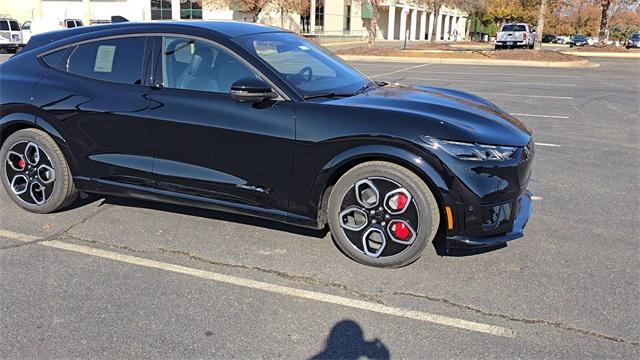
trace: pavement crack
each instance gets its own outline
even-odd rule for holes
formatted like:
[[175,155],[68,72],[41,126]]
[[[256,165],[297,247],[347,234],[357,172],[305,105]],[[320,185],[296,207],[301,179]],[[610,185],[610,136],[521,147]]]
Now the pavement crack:
[[309,285],[328,287],[338,289],[350,294],[354,297],[385,305],[384,301],[378,296],[365,293],[352,289],[348,286],[340,283],[323,281],[312,277],[290,274],[282,271],[248,265],[240,264],[227,263],[204,258],[196,254],[180,250],[174,250],[161,247],[157,249],[165,253],[182,256],[194,260],[212,265],[230,268],[256,271],[267,274],[276,276],[290,281],[302,283]]
[[81,238],[67,234],[58,240],[65,240],[65,239],[78,241],[90,244],[99,245],[106,247],[123,250],[135,253],[149,253],[149,251],[141,250],[130,247],[125,245],[115,244],[110,243],[97,240]]
[[457,303],[444,298],[441,298],[428,295],[402,291],[395,291],[386,293],[388,295],[407,296],[430,300],[430,301],[437,302],[458,308],[474,312],[486,316],[493,317],[526,324],[530,324],[550,326],[559,329],[576,333],[581,335],[593,337],[605,340],[612,341],[634,346],[640,346],[640,342],[638,342],[626,339],[579,328],[559,322],[541,319],[531,319],[515,317],[500,313],[486,311],[469,305]]
[[80,221],[70,225],[67,227],[50,235],[39,238],[29,241],[25,241],[17,244],[13,244],[1,247],[0,246],[0,250],[4,250],[8,249],[19,248],[48,241],[55,240],[67,237],[72,237],[68,233],[74,228],[81,225],[85,223],[89,220],[103,212],[108,209],[109,205],[101,205],[101,207],[96,211],[84,218]]

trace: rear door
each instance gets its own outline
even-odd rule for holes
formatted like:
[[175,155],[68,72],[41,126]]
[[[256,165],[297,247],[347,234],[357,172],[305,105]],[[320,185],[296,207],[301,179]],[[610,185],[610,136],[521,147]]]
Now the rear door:
[[113,185],[135,185],[152,187],[152,165],[153,159],[150,140],[148,88],[144,87],[145,77],[144,69],[151,52],[145,36],[126,36],[117,38],[109,38],[73,45],[68,48],[41,57],[51,68],[43,80],[36,86],[34,102],[42,109],[56,128],[66,140],[77,165],[74,175]]
[[293,102],[287,101],[272,101],[259,104],[235,102],[229,94],[231,85],[239,79],[261,77],[253,68],[229,50],[209,41],[181,36],[167,36],[159,39],[156,78],[157,86],[153,87],[149,97],[151,101],[152,140],[154,151],[154,174],[159,189],[204,201],[232,203],[236,207],[250,207],[255,211],[264,211],[273,216],[284,216],[287,208],[291,175],[295,131]]

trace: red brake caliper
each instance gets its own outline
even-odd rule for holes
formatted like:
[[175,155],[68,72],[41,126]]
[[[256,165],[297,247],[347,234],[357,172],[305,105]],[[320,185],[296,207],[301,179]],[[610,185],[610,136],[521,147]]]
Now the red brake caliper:
[[408,198],[405,194],[401,193],[399,193],[396,197],[396,206],[394,210],[399,210],[403,209],[406,205],[408,200]]
[[18,163],[18,167],[21,169],[24,169],[26,165],[24,160],[22,159],[20,159]]
[[396,239],[401,240],[405,240],[410,236],[411,232],[409,229],[405,224],[401,222],[398,222],[392,225],[392,231],[393,231],[396,238]]

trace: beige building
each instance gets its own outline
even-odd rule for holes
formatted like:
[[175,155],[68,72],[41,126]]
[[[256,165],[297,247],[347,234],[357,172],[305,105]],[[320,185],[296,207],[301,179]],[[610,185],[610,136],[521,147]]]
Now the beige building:
[[[81,19],[87,24],[109,20],[112,15],[121,15],[133,21],[162,20],[223,19],[230,20],[251,21],[252,17],[248,14],[238,11],[237,7],[217,5],[225,2],[213,0],[0,0],[0,15],[13,17],[22,22],[34,19],[62,20],[68,18]],[[371,6],[368,0],[310,0],[309,11],[302,15],[294,12],[281,12],[273,4],[264,9],[258,18],[260,23],[283,27],[289,30],[320,36],[342,38],[362,38],[368,36],[372,15]],[[457,9],[445,7],[441,9],[440,16],[436,19],[430,10],[416,5],[412,0],[382,0],[378,10],[377,38],[391,40],[423,40],[431,38],[431,29],[436,28],[436,41],[451,41],[464,39],[466,31],[467,14]]]

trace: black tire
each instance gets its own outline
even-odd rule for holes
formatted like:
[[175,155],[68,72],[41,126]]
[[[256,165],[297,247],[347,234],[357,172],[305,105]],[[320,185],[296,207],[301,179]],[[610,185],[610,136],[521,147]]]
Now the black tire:
[[[38,213],[51,213],[67,207],[76,200],[78,193],[75,188],[68,164],[61,150],[52,138],[41,130],[29,128],[17,131],[8,137],[0,149],[0,159],[2,159],[2,166],[0,166],[0,176],[3,187],[11,199],[18,205],[31,212]],[[41,198],[44,202],[40,204],[36,203],[32,194],[31,201],[27,195],[18,196],[12,188],[12,182],[9,178],[18,175],[25,174],[25,189],[39,180],[43,185],[45,180],[40,171],[33,172],[35,179],[29,180],[29,167],[33,168],[40,166],[38,162],[33,167],[28,163],[22,163],[23,170],[15,171],[10,167],[9,152],[12,151],[12,159],[22,152],[23,157],[26,151],[13,151],[30,144],[36,144],[40,153],[38,158],[42,157],[41,162],[47,162],[53,170],[53,177],[48,179],[47,190],[42,189]]]
[[495,45],[494,48],[494,50],[498,50],[502,49],[502,47],[498,45]]
[[[436,199],[425,182],[413,172],[397,164],[380,161],[373,161],[360,164],[349,170],[337,181],[329,197],[327,211],[329,226],[336,244],[343,252],[356,261],[366,265],[389,268],[406,266],[419,258],[428,244],[434,239],[440,224],[440,212]],[[349,204],[348,200],[353,198],[356,191],[360,188],[356,184],[364,181],[379,182],[382,186],[375,186],[380,189],[377,196],[379,200],[374,207],[368,209],[355,204],[355,206]],[[366,219],[361,220],[362,230],[353,231],[343,228],[343,222],[346,218],[342,213],[354,207],[367,211]],[[374,227],[382,230],[385,242],[378,256],[367,255],[366,236]],[[405,220],[412,230],[416,228],[410,244],[404,244],[392,239],[392,223]],[[410,196],[403,214],[389,215],[387,198],[393,200],[394,196],[389,193],[396,193],[403,189],[407,190]],[[373,215],[377,208],[380,212]]]

